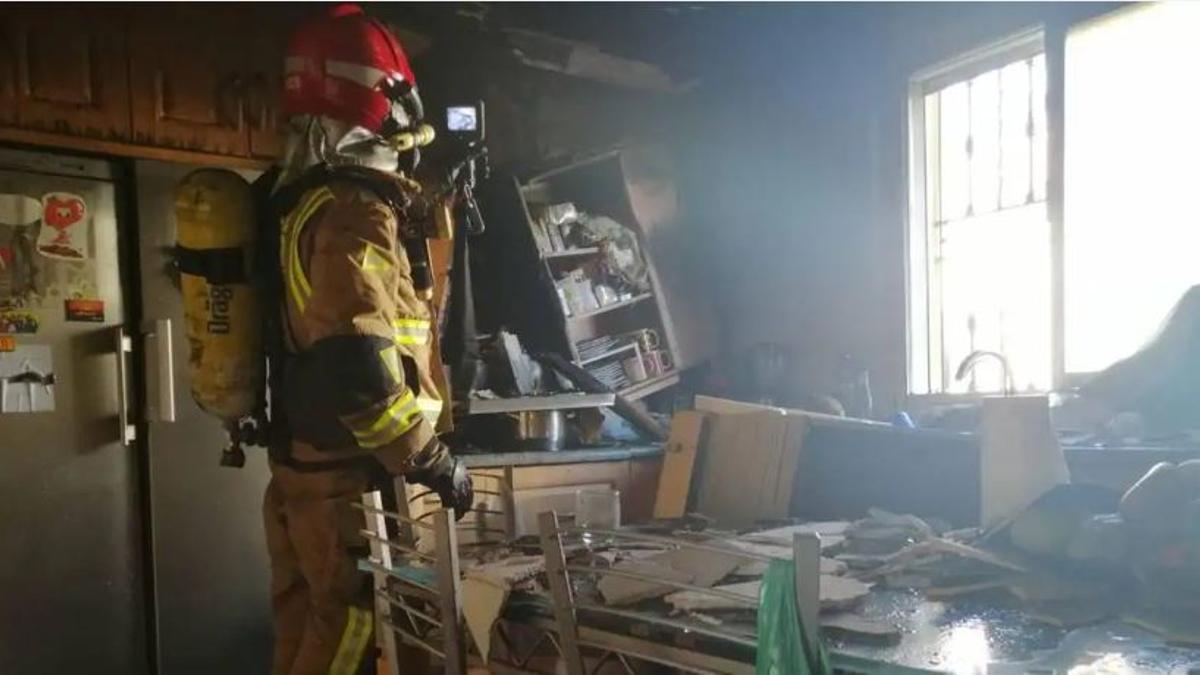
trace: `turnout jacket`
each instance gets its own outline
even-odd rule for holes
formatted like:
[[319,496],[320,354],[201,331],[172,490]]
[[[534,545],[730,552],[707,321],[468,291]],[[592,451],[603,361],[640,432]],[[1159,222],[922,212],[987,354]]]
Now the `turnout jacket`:
[[[305,189],[285,210],[280,223],[279,264],[281,269],[282,325],[285,359],[281,399],[290,435],[290,461],[297,464],[323,464],[372,456],[393,474],[409,472],[436,458],[420,452],[435,438],[443,406],[441,368],[433,360],[434,329],[430,306],[414,289],[409,261],[402,243],[405,213],[359,179],[351,180],[332,174],[330,179]],[[373,172],[372,181],[393,181],[385,186],[407,200],[420,191],[419,185],[390,174]]]

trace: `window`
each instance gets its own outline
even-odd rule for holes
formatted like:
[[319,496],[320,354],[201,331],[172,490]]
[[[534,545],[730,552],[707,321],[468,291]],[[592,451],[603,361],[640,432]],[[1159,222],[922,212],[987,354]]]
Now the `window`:
[[909,389],[914,394],[997,392],[1006,387],[999,363],[982,363],[961,380],[955,377],[959,364],[971,352],[984,349],[1006,355],[1014,388],[1019,391],[1045,391],[1052,385],[1052,235],[1047,209],[1046,71],[1040,30],[987,48],[915,78],[910,89],[912,207],[908,237],[909,265]]
[[1068,373],[1097,372],[1142,346],[1186,289],[1200,282],[1200,162],[1200,88],[1196,84],[1196,66],[1200,61],[1200,4],[1183,2],[1135,5],[1074,28],[1067,36],[1065,55],[1064,214],[1064,366]]

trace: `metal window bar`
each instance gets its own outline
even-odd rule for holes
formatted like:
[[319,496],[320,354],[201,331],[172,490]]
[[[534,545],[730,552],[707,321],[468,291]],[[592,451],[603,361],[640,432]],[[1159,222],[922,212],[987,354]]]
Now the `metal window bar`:
[[[933,227],[939,229],[971,221],[974,217],[963,217],[959,218],[951,218],[932,222]],[[1022,203],[1001,207],[984,215],[1001,213],[1025,208],[1031,204],[1028,203]],[[1044,200],[1031,202],[1035,204]]]
[[[967,156],[966,173],[966,213],[948,217],[940,207],[941,191],[927,196],[937,207],[937,215],[927,224],[927,234],[933,243],[930,254],[933,263],[927,266],[927,293],[930,310],[927,318],[931,336],[935,329],[940,335],[940,345],[935,347],[932,340],[928,340],[930,372],[928,381],[941,380],[940,391],[948,391],[952,384],[952,370],[948,360],[949,355],[940,346],[945,344],[945,322],[934,315],[931,299],[936,295],[940,299],[942,286],[941,251],[941,228],[953,222],[968,220],[976,216],[995,213],[1031,205],[1043,201],[1035,198],[1034,169],[1036,148],[1034,141],[1034,74],[1036,58],[1044,53],[1039,46],[1031,55],[998,62],[989,69],[975,72],[959,80],[947,82],[933,90],[926,89],[926,95],[936,96],[939,113],[938,123],[926,126],[925,133],[935,138],[939,148],[942,141],[942,92],[956,82],[964,82],[966,87],[966,99],[967,137],[965,151]],[[1023,94],[1028,102],[1026,133],[1026,141],[1029,146],[1029,182],[1025,203],[1004,207],[1002,198],[1004,181],[1003,105],[1005,91],[1001,80],[997,85],[997,133],[998,139],[997,166],[998,188],[995,208],[976,208],[973,189],[975,180],[973,165],[976,133],[985,131],[975,129],[971,123],[975,102],[973,80],[988,72],[999,72],[1009,65],[1022,62],[1027,65],[1028,75],[1026,90],[1015,95]],[[932,166],[936,176],[935,181],[939,187],[942,181],[942,164],[939,157],[927,157],[925,161],[927,167]],[[940,377],[935,377],[932,364],[935,354],[940,356]],[[939,302],[937,312],[941,311]]]
[[[754,646],[757,640],[748,640],[746,636],[651,615],[578,602],[571,589],[570,572],[630,578],[726,599],[753,607],[758,605],[757,598],[752,601],[741,595],[629,571],[581,566],[567,563],[563,547],[563,534],[590,534],[657,543],[742,557],[752,560],[769,561],[774,557],[672,538],[615,530],[594,530],[580,527],[560,528],[557,513],[551,511],[539,514],[539,531],[553,603],[554,614],[561,641],[561,650],[569,675],[586,675],[581,648],[587,643],[580,640],[578,612],[595,612],[637,620],[703,635],[743,646]],[[810,644],[818,644],[819,582],[820,541],[816,534],[796,534],[793,544],[797,581],[797,602]],[[686,670],[696,670],[694,665],[679,663],[674,665]]]
[[1035,69],[1033,57],[1025,60],[1028,84],[1027,91],[1026,139],[1030,146],[1028,171],[1029,175],[1029,185],[1026,198],[1026,204],[1033,204],[1035,199],[1034,180],[1035,155],[1036,149],[1034,142],[1035,131],[1034,126],[1034,75]]

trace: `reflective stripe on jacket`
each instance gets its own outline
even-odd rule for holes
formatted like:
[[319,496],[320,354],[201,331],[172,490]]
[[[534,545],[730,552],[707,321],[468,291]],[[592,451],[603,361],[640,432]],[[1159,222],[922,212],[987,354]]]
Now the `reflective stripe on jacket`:
[[[443,406],[433,369],[441,366],[432,362],[433,327],[427,302],[417,295],[412,285],[410,264],[398,237],[398,215],[370,190],[350,182],[335,181],[306,191],[281,221],[280,261],[283,275],[284,309],[288,351],[301,355],[322,340],[336,336],[358,336],[385,346],[362,352],[377,360],[372,367],[384,372],[394,385],[386,394],[372,393],[348,410],[338,410],[337,418],[352,441],[346,448],[322,448],[316,453],[302,441],[293,442],[293,456],[316,456],[328,460],[332,455],[373,453],[390,469],[401,470],[405,460],[432,439]],[[355,383],[323,382],[320,386],[353,388]]]

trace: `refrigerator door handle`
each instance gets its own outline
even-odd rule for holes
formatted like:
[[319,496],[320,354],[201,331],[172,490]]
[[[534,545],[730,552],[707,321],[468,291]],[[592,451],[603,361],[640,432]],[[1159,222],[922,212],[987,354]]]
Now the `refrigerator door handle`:
[[157,410],[156,421],[163,422],[176,422],[176,412],[175,383],[172,320],[168,318],[154,320],[153,328],[145,335],[155,341],[155,348],[157,383]]
[[115,342],[117,362],[117,385],[118,405],[119,437],[123,446],[130,447],[136,439],[136,426],[130,423],[128,393],[127,355],[132,352],[132,340],[123,327],[117,326],[115,333]]

